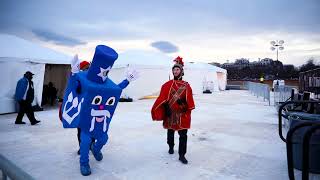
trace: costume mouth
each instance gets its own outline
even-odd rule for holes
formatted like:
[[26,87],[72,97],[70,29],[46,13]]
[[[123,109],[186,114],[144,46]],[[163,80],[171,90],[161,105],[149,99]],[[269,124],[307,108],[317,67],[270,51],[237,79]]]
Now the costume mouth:
[[101,122],[106,118],[104,117],[95,117],[95,119],[97,122]]
[[92,118],[91,122],[91,126],[89,130],[89,132],[92,132],[94,129],[95,125],[95,121],[98,122],[98,123],[103,122],[103,132],[106,132],[107,128],[107,121],[106,119],[111,117],[111,115],[109,111],[107,110],[99,110],[91,109],[91,114]]
[[106,119],[104,118],[110,118],[110,116],[111,116],[109,111],[107,110],[99,110],[91,109],[91,116],[94,117],[96,122],[102,122]]

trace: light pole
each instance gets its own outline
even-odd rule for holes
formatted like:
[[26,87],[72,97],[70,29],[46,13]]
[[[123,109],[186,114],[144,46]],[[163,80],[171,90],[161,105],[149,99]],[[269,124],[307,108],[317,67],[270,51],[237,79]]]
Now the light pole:
[[284,40],[275,40],[277,41],[272,41],[270,42],[271,44],[272,45],[270,49],[273,51],[276,50],[277,54],[277,62],[278,60],[278,51],[280,50],[284,50],[283,43],[284,45]]

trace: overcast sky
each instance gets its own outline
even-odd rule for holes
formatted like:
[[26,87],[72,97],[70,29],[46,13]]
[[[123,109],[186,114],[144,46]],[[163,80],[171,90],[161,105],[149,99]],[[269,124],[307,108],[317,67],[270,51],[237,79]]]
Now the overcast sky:
[[119,52],[135,49],[153,51],[161,51],[173,57],[179,55],[190,61],[218,62],[223,63],[227,60],[232,61],[236,58],[248,58],[252,61],[267,57],[276,59],[276,53],[270,50],[270,40],[284,40],[284,51],[279,52],[279,60],[287,64],[301,65],[311,57],[320,58],[320,0],[179,0],[175,1],[171,0],[112,1],[102,0],[89,1],[73,0],[36,1],[30,0],[26,1],[2,0],[0,4],[0,33],[14,34],[25,39],[31,40],[64,53],[71,55],[78,53],[81,58],[91,60],[96,45],[103,44],[110,46]]

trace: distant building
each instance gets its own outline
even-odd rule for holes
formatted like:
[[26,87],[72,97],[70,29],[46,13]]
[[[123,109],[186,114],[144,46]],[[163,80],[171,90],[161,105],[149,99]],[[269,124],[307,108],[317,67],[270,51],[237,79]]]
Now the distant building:
[[238,59],[237,59],[233,62],[229,62],[229,60],[228,59],[226,63],[221,64],[221,67],[227,70],[228,70],[228,79],[239,79],[243,80],[254,79],[259,79],[261,76],[261,74],[265,74],[264,75],[265,80],[273,79],[281,77],[284,78],[288,79],[293,78],[298,76],[297,71],[297,70],[293,65],[287,64],[289,65],[285,65],[280,61],[276,60],[276,61],[270,58],[258,58],[258,60],[251,62],[250,63],[249,59],[244,58],[240,58]]
[[245,67],[247,67],[251,64],[250,63],[249,59],[242,58],[240,59],[235,59],[237,60],[233,63],[227,63],[229,62],[222,64],[223,69],[224,68],[234,68],[241,69]]
[[273,60],[269,58],[265,58],[259,61],[260,65],[266,66],[267,65],[271,65],[273,62]]
[[269,58],[260,59],[260,57],[258,61],[256,61],[250,62],[249,59],[243,58],[239,58],[241,59],[236,59],[234,63],[228,63],[228,62],[221,65],[221,67],[226,68],[233,68],[242,69],[246,67],[266,66],[274,66],[278,68],[282,68],[283,66],[282,62],[278,61],[273,61],[273,59]]

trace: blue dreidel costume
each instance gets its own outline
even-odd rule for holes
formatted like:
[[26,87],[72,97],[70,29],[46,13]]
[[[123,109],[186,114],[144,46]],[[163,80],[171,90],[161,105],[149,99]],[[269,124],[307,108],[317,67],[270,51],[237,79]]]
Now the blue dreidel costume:
[[[62,120],[64,128],[74,128],[81,127],[80,161],[80,170],[83,175],[89,175],[91,172],[89,164],[89,150],[91,149],[95,159],[99,161],[103,158],[101,150],[108,140],[108,129],[122,91],[130,83],[127,79],[123,81],[118,85],[108,78],[108,74],[118,56],[117,52],[111,48],[103,45],[98,45],[96,48],[92,63],[88,71],[85,71],[74,74],[70,77],[62,106]],[[92,136],[96,141],[90,148]]]

